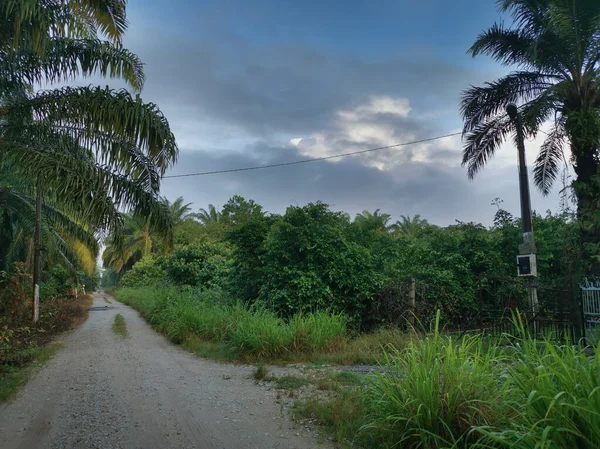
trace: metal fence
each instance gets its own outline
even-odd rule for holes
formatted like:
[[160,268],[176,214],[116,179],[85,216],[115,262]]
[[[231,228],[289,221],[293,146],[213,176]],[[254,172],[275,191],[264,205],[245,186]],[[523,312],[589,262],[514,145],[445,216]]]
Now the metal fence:
[[476,316],[463,328],[463,332],[475,331],[489,335],[498,336],[507,334],[516,335],[521,331],[515,326],[515,320],[518,315],[525,328],[532,334],[549,335],[561,340],[578,341],[582,336],[581,327],[578,323],[576,304],[574,293],[570,285],[551,287],[537,285],[539,306],[535,314],[530,309],[527,280],[492,276],[485,276],[480,279],[479,300],[479,310]]
[[583,318],[585,337],[589,344],[597,344],[600,336],[600,279],[589,279],[585,278],[580,285],[582,310],[583,312]]

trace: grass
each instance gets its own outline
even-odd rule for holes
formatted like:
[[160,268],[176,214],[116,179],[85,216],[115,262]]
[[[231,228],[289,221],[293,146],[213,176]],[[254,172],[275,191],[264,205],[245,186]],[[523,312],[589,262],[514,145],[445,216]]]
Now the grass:
[[264,379],[267,381],[274,382],[277,388],[282,389],[296,389],[310,384],[310,381],[307,379],[302,377],[290,375],[286,375],[279,377],[268,377]]
[[325,365],[381,364],[385,362],[384,348],[405,348],[411,337],[396,329],[384,329],[368,334],[362,334],[352,338],[348,337],[346,318],[342,315],[320,312],[296,315],[286,322],[264,308],[247,306],[230,300],[225,294],[219,291],[205,291],[198,293],[193,290],[173,287],[143,287],[139,288],[123,288],[114,293],[117,299],[135,308],[160,332],[164,333],[173,341],[200,356],[223,361],[238,361],[248,363],[266,362],[279,363],[291,362],[295,363],[308,362]]
[[119,300],[135,308],[159,331],[165,334],[174,342],[182,345],[199,355],[214,357],[223,360],[236,360],[248,362],[271,360],[303,360],[340,351],[345,347],[347,321],[343,315],[318,312],[294,316],[288,321],[283,320],[267,309],[260,307],[249,307],[237,302],[232,302],[219,291],[205,291],[199,294],[192,289],[164,288],[124,288],[115,293]]
[[419,449],[450,448],[465,449],[475,447],[481,448],[550,449],[600,447],[600,349],[596,348],[592,357],[589,348],[581,348],[567,343],[559,344],[549,339],[532,339],[521,324],[519,337],[491,343],[478,336],[469,336],[459,340],[434,332],[422,339],[412,341],[402,350],[389,350],[382,373],[359,377],[352,373],[341,372],[331,376],[336,382],[331,394],[325,397],[316,395],[295,403],[294,416],[314,418],[344,446]]
[[18,358],[29,359],[32,361],[24,366],[7,366],[0,373],[0,403],[9,401],[15,397],[18,390],[27,383],[31,376],[51,358],[57,352],[60,347],[60,343],[54,342],[44,346],[31,348],[22,351],[14,356]]
[[195,354],[200,357],[207,358],[223,362],[234,362],[240,360],[240,354],[235,348],[231,348],[226,342],[218,342],[208,341],[193,335],[192,335],[181,342],[181,346],[185,349]]
[[[316,396],[314,396],[305,401],[300,400],[296,401],[292,412],[295,419],[304,418],[316,419],[325,432],[333,436],[337,442],[349,447],[355,441],[359,440],[362,436],[357,432],[364,423],[364,418],[366,414],[365,403],[361,392],[353,390],[340,390],[331,400],[325,401]],[[360,443],[367,444],[367,440],[363,437]],[[364,447],[373,447],[365,445]]]
[[120,314],[116,314],[114,320],[112,327],[113,332],[118,335],[124,338],[128,336],[128,333],[125,320],[123,316]]
[[265,379],[268,375],[268,370],[264,364],[259,364],[256,368],[253,374],[254,380],[259,381]]

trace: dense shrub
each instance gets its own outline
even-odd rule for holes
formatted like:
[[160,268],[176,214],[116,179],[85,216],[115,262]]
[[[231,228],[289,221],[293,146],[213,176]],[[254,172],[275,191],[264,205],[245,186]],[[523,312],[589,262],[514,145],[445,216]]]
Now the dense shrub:
[[166,272],[163,267],[163,261],[159,258],[155,256],[146,256],[136,263],[123,277],[120,285],[124,287],[138,287],[155,285],[165,282]]
[[[322,310],[343,313],[348,316],[353,329],[372,330],[387,324],[404,325],[413,312],[422,323],[429,323],[437,310],[442,310],[443,326],[463,327],[473,323],[482,307],[500,313],[509,305],[527,307],[527,288],[515,281],[515,255],[519,252],[520,223],[507,212],[499,209],[491,229],[479,224],[458,222],[452,226],[438,227],[421,220],[408,220],[396,225],[389,225],[390,216],[381,212],[359,214],[353,221],[348,215],[332,211],[324,203],[312,203],[302,207],[289,207],[283,216],[265,214],[258,204],[235,195],[225,206],[221,214],[215,214],[214,220],[188,227],[202,227],[204,238],[197,238],[198,232],[186,233],[189,244],[176,245],[174,252],[152,268],[143,262],[124,278],[122,286],[149,285],[162,277],[161,267],[170,283],[208,289],[219,287],[246,304],[260,304],[284,319],[298,313]],[[569,288],[576,258],[575,225],[568,214],[541,216],[534,213],[533,222],[538,250],[539,298],[543,311],[558,309],[553,303],[561,298],[556,293],[544,295],[544,287],[563,289]],[[416,308],[411,310],[406,298],[411,278],[416,280]],[[107,272],[107,285],[116,277]],[[207,232],[210,224],[215,232]]]
[[373,260],[369,250],[346,238],[349,225],[348,218],[342,214],[330,211],[327,205],[320,203],[310,204],[304,207],[289,207],[283,217],[272,225],[265,242],[264,267],[264,279],[261,291],[261,298],[271,307],[285,317],[300,312],[327,309],[348,314],[355,322],[359,322],[366,302],[382,284],[382,274],[374,270]]
[[178,285],[184,285],[197,286],[205,288],[220,287],[226,286],[230,269],[230,250],[225,243],[212,242],[205,239],[201,239],[192,244],[176,248],[172,255],[165,259],[163,266],[169,280]]

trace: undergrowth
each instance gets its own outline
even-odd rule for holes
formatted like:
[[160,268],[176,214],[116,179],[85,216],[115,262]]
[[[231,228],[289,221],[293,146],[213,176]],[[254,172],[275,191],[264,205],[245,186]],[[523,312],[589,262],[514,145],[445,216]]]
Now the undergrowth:
[[346,319],[343,315],[320,312],[297,315],[286,321],[276,316],[273,312],[257,306],[249,307],[237,302],[231,302],[218,291],[195,292],[191,289],[169,288],[122,288],[117,293],[117,299],[135,308],[159,331],[165,334],[172,340],[202,355],[218,355],[217,358],[226,360],[239,359],[246,361],[268,359],[290,359],[299,354],[324,354],[333,353],[344,348],[346,340]]
[[295,416],[317,419],[341,444],[356,447],[435,449],[440,448],[500,448],[535,449],[600,448],[600,361],[598,348],[591,356],[588,349],[565,343],[557,343],[549,338],[535,339],[528,335],[525,327],[517,320],[520,336],[485,345],[481,336],[470,336],[458,340],[435,331],[423,339],[411,341],[404,350],[389,350],[381,373],[370,376],[368,384],[338,388],[333,396],[325,400],[317,395],[296,403]]
[[20,313],[0,317],[0,402],[10,400],[16,393],[19,388],[26,383],[35,367],[45,363],[56,351],[59,345],[51,340],[57,334],[75,328],[86,319],[88,310],[92,302],[91,296],[83,295],[78,298],[54,298],[43,301],[40,306],[40,321],[34,325],[30,319],[28,309]]

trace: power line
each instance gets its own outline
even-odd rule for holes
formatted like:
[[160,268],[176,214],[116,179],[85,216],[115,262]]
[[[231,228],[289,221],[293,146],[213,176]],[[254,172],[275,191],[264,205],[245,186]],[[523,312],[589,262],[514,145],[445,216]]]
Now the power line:
[[257,166],[230,169],[175,175],[164,176],[163,179],[210,175],[217,174],[256,170],[294,165],[320,161],[377,151],[405,146],[428,142],[450,137],[461,135],[463,132],[457,132],[420,140],[402,143],[386,146],[351,152],[316,158],[272,164]]

